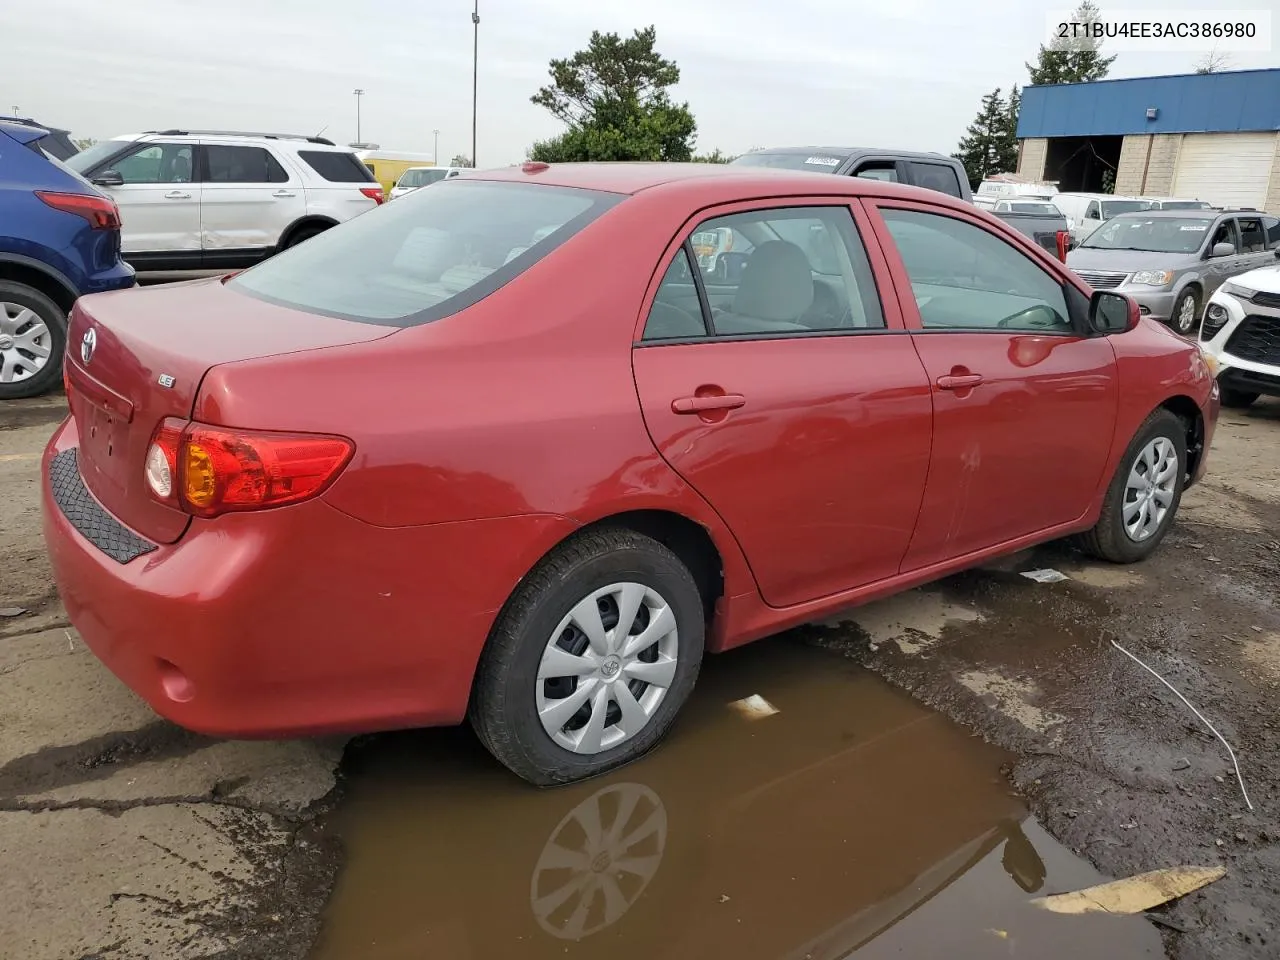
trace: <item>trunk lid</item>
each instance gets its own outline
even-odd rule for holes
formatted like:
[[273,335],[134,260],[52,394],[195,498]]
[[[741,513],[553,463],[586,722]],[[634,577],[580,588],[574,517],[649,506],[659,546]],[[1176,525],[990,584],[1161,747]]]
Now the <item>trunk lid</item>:
[[65,365],[69,406],[80,436],[79,467],[87,487],[109,512],[138,533],[161,544],[175,542],[189,523],[188,514],[155,501],[143,478],[146,453],[157,425],[166,417],[189,418],[204,374],[218,364],[370,341],[392,334],[396,328],[314,315],[276,306],[230,291],[219,278],[92,295],[78,301],[70,317]]

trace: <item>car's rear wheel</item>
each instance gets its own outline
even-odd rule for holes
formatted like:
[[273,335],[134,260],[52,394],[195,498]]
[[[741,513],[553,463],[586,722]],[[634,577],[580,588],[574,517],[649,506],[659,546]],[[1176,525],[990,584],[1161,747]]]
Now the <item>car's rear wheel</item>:
[[1238,409],[1248,408],[1259,398],[1260,394],[1256,392],[1245,391],[1230,389],[1221,389],[1220,398],[1222,406],[1229,408]]
[[673,552],[653,539],[623,528],[606,528],[582,533],[555,550],[523,581],[496,622],[478,668],[468,716],[479,738],[500,762],[527,781],[540,785],[566,783],[598,775],[642,756],[660,741],[693,688],[702,658],[704,639],[704,606],[692,574]]
[[285,249],[291,248],[329,229],[329,225],[321,224],[311,224],[297,229],[289,238],[285,245]]
[[1131,563],[1144,559],[1154,551],[1171,527],[1179,506],[1187,469],[1186,424],[1169,410],[1159,409],[1147,418],[1134,437],[1122,458],[1105,496],[1100,517],[1094,528],[1080,538],[1086,552],[1115,563]]
[[62,309],[43,293],[25,284],[0,280],[0,399],[15,399],[36,396],[47,391],[59,381],[66,336],[66,317]]
[[1192,335],[1198,327],[1200,315],[1199,291],[1192,287],[1183,291],[1176,300],[1171,313],[1170,324],[1177,332],[1186,336]]

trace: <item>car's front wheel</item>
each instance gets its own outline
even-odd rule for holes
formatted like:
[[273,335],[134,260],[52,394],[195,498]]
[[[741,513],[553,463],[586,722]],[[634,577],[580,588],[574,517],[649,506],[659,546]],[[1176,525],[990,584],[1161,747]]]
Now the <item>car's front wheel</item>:
[[0,280],[0,401],[37,396],[47,391],[59,381],[66,334],[66,316],[62,309],[43,293],[25,284]]
[[1171,313],[1170,324],[1177,332],[1185,336],[1190,336],[1196,331],[1200,318],[1199,292],[1193,286],[1184,290],[1178,297],[1175,302]]
[[692,689],[700,666],[704,642],[704,606],[695,580],[680,559],[660,542],[626,529],[606,528],[582,533],[555,550],[523,581],[495,624],[478,668],[468,716],[478,736],[495,757],[524,780],[540,785],[566,783],[594,776],[638,758],[659,743]]
[[1081,544],[1088,553],[1115,563],[1131,563],[1144,559],[1153,552],[1166,535],[1177,513],[1187,470],[1186,424],[1169,410],[1159,409],[1150,415],[1137,432],[1126,451],[1108,488],[1099,519],[1094,528],[1081,537]]

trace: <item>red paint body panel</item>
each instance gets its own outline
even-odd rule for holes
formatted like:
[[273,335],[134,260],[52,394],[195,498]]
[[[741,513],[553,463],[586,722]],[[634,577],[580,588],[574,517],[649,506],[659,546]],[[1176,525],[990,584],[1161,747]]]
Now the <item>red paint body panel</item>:
[[[51,441],[45,459],[45,532],[57,581],[72,621],[101,659],[168,718],[205,732],[246,737],[457,722],[464,714],[476,661],[499,609],[541,557],[583,525],[632,511],[666,511],[705,528],[720,554],[724,583],[707,648],[717,651],[1092,523],[1119,456],[1142,419],[1170,397],[1185,397],[1205,411],[1208,438],[1216,410],[1211,381],[1195,347],[1149,322],[1121,336],[1042,343],[1040,337],[914,335],[914,302],[895,272],[896,257],[863,204],[908,201],[974,218],[1074,284],[1073,275],[1003,224],[939,194],[868,180],[694,166],[605,164],[485,173],[485,177],[607,189],[633,194],[512,281],[459,314],[406,330],[314,316],[263,303],[213,281],[84,298],[71,324],[71,418]],[[891,331],[877,334],[633,347],[661,273],[687,225],[719,207],[763,200],[849,203],[863,233]],[[167,414],[234,428],[339,434],[356,443],[351,463],[319,499],[276,509],[197,520],[148,500],[141,470],[151,430]],[[127,564],[113,562],[72,528],[50,496],[47,462],[71,445],[79,448],[85,484],[107,511],[159,547]],[[672,414],[670,403],[710,383],[745,396],[743,407],[704,417]],[[980,491],[968,493],[961,537],[950,534],[966,440],[978,436],[985,454]],[[958,365],[983,368],[988,383],[940,399],[930,380]],[[116,410],[111,458],[84,431],[99,424],[89,410]],[[165,691],[166,661],[184,674],[194,695],[178,701]],[[88,368],[73,359],[90,324],[100,340]]]

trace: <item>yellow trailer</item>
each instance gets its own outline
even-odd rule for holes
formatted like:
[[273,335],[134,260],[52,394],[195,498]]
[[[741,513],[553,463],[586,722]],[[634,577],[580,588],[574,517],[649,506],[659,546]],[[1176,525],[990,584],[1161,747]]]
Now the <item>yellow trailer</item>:
[[432,155],[408,152],[388,151],[377,148],[356,150],[356,155],[373,173],[375,178],[383,187],[388,196],[403,173],[411,167],[435,166],[435,159]]

